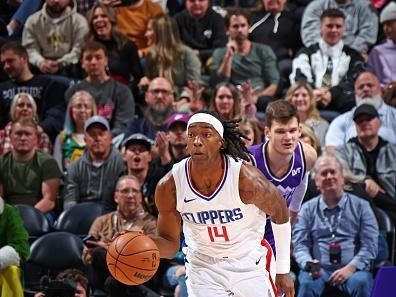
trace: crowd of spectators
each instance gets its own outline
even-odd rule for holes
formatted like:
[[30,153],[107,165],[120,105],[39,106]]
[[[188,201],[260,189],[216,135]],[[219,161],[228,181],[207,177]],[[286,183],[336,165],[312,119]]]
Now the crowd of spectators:
[[[186,148],[188,116],[199,110],[216,111],[223,120],[241,119],[240,127],[247,147],[265,142],[265,113],[268,103],[278,99],[288,100],[298,112],[300,141],[312,146],[320,157],[310,173],[304,204],[297,218],[293,232],[294,256],[299,267],[300,296],[309,296],[309,292],[321,295],[327,282],[354,296],[364,296],[371,285],[370,261],[376,259],[378,235],[375,208],[382,208],[396,225],[396,167],[391,165],[396,155],[396,2],[391,0],[378,1],[360,0],[260,0],[238,1],[193,0],[177,1],[133,0],[0,0],[0,224],[9,215],[9,223],[21,228],[20,219],[12,205],[27,204],[43,212],[52,226],[60,213],[82,202],[96,202],[102,206],[103,215],[94,222],[89,233],[95,237],[94,247],[85,247],[82,258],[87,266],[87,279],[83,278],[84,292],[103,290],[111,296],[157,296],[158,281],[130,290],[111,278],[105,265],[105,251],[113,235],[118,231],[140,230],[148,234],[155,232],[157,211],[154,200],[156,185],[175,163],[188,156]],[[19,266],[28,259],[24,230],[15,229],[22,241],[0,242],[0,279],[19,272]],[[328,260],[328,247],[335,243],[330,237],[338,231],[345,234],[342,257],[335,264]],[[185,274],[179,262],[170,268],[174,281],[167,280],[178,296],[187,296],[182,282],[176,281]],[[341,230],[330,230],[325,241],[318,241],[315,237],[323,222],[331,226],[335,221]],[[367,249],[357,253],[354,239],[359,237]],[[344,189],[344,179],[360,187],[361,191]],[[312,275],[309,269],[318,260],[321,272]],[[329,189],[326,179],[334,179],[335,189]],[[340,225],[337,221],[342,214],[348,216]],[[21,284],[11,283],[19,291]]]

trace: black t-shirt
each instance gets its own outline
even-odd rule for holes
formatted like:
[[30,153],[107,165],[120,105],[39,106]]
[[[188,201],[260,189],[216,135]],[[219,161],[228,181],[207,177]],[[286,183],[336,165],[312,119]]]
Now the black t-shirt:
[[378,157],[379,151],[382,146],[386,144],[386,142],[380,138],[379,137],[379,142],[375,148],[373,150],[369,151],[363,146],[358,142],[357,138],[356,138],[352,140],[352,141],[356,142],[358,146],[362,149],[363,155],[366,163],[366,167],[367,171],[366,170],[366,175],[369,176],[375,181],[379,184],[380,184],[376,167],[376,162]]
[[69,81],[67,78],[57,80],[44,75],[36,75],[29,80],[22,82],[17,82],[10,80],[0,83],[0,128],[2,129],[10,120],[10,106],[15,95],[22,92],[30,94],[34,98],[37,105],[37,111],[39,119],[39,124],[52,140],[53,141],[58,133],[62,130],[63,126],[66,109],[66,104],[64,100],[64,94],[68,87]]

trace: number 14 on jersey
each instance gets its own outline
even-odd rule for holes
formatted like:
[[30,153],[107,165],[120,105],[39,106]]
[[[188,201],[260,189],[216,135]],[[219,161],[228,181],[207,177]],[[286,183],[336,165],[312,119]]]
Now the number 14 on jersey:
[[209,239],[210,237],[211,242],[220,241],[229,241],[229,239],[226,226],[221,226],[221,228],[216,226],[212,226],[214,227],[207,227],[208,231]]

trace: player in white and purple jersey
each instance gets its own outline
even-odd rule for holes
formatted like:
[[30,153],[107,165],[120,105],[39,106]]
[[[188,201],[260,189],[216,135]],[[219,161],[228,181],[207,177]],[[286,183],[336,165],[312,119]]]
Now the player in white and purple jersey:
[[[179,248],[179,239],[182,219],[186,245],[183,249],[186,256],[186,280],[189,297],[276,297],[277,287],[284,291],[286,297],[294,297],[294,286],[289,274],[290,270],[290,236],[291,229],[288,210],[285,201],[274,186],[254,167],[241,161],[248,158],[248,153],[237,127],[237,121],[223,121],[214,113],[200,112],[190,118],[187,128],[187,146],[190,157],[178,163],[159,183],[156,190],[156,203],[159,213],[157,225],[158,237],[153,237],[159,249],[162,258],[173,258]],[[277,245],[276,251],[278,256],[276,267],[273,263],[272,250],[268,244],[261,245],[262,233],[266,220],[266,214],[270,215],[275,241],[282,243]],[[276,284],[273,280],[274,267],[277,275]]]
[[[310,146],[298,141],[300,134],[299,121],[296,108],[286,100],[278,100],[268,104],[266,111],[265,135],[266,139],[264,143],[250,147],[249,150],[252,153],[254,165],[259,169],[270,182],[275,185],[280,193],[285,199],[290,212],[291,221],[293,225],[300,208],[307,186],[308,180],[308,176],[307,172],[313,167],[317,157],[316,151]],[[270,244],[275,252],[275,245],[271,225],[267,223],[264,237]]]

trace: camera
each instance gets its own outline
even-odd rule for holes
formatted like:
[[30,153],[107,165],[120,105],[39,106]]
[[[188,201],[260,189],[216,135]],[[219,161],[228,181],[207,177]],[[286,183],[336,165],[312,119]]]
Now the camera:
[[74,280],[67,278],[66,278],[62,280],[51,280],[49,277],[45,276],[40,280],[42,290],[46,297],[74,297],[74,296],[76,289],[77,284]]

